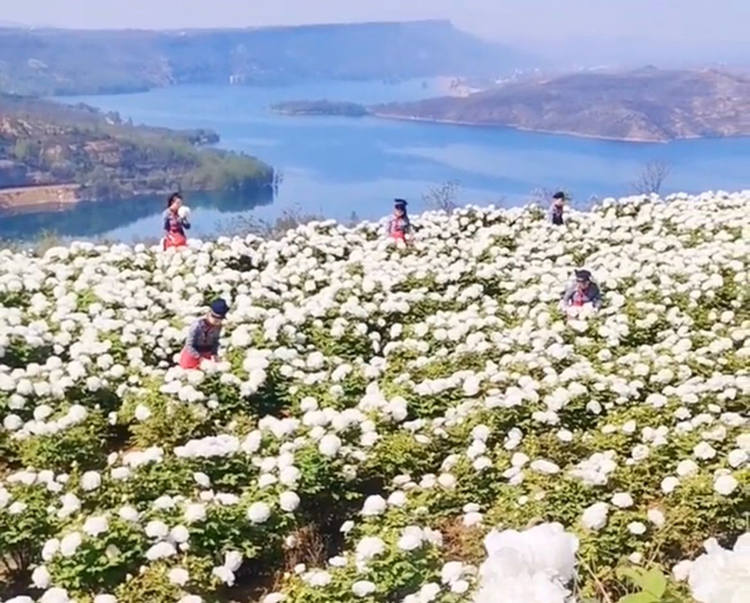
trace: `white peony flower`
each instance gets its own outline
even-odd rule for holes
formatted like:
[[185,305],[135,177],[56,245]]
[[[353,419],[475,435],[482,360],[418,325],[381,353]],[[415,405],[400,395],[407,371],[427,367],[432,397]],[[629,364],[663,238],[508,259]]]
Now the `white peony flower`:
[[177,552],[175,548],[171,543],[165,542],[160,542],[150,547],[146,553],[147,560],[153,561],[164,558],[167,558],[176,555]]
[[662,480],[661,484],[661,488],[664,493],[667,494],[671,493],[679,484],[679,479],[673,476],[668,476]]
[[300,499],[298,495],[294,492],[290,491],[285,491],[280,496],[280,505],[281,509],[287,512],[293,512],[298,507],[300,503]]
[[385,549],[385,543],[379,537],[367,536],[361,539],[357,545],[355,550],[357,559],[360,561],[366,562],[376,556],[381,554]]
[[341,447],[341,441],[338,436],[331,434],[327,434],[320,439],[318,448],[321,454],[328,457],[332,457],[336,456]]
[[186,506],[184,514],[185,520],[189,523],[194,523],[202,521],[206,518],[206,508],[204,504],[198,503],[192,503]]
[[738,481],[731,475],[722,475],[717,477],[714,483],[713,487],[715,491],[723,496],[727,496],[731,494],[736,489],[738,485]]
[[176,567],[171,569],[168,573],[168,578],[170,583],[181,587],[185,585],[190,579],[188,571],[180,567]]
[[36,568],[32,573],[31,578],[33,584],[35,588],[42,589],[47,589],[51,582],[51,577],[49,572],[45,566],[41,565]]
[[634,502],[630,494],[626,492],[622,493],[622,492],[613,495],[611,500],[612,504],[620,508],[628,508],[633,506]]
[[270,518],[271,511],[270,507],[264,502],[255,502],[247,509],[247,517],[253,524],[262,524]]
[[417,526],[407,526],[402,532],[401,536],[398,541],[397,545],[400,550],[407,551],[411,551],[421,546],[423,537],[423,530]]
[[641,522],[634,521],[636,522],[630,522],[627,527],[628,527],[628,531],[632,534],[637,535],[643,535],[646,531],[646,526]]
[[694,598],[701,603],[738,603],[746,599],[746,595],[750,594],[750,533],[746,533],[738,538],[732,551],[726,550],[714,543],[707,547],[707,552],[693,561],[689,568],[689,575],[688,582]]
[[387,504],[385,499],[378,495],[371,495],[366,498],[361,513],[365,516],[374,516],[379,515],[385,512]]
[[85,533],[92,537],[95,537],[102,533],[105,533],[108,529],[108,522],[106,517],[102,516],[93,516],[86,520],[82,528]]
[[591,505],[584,510],[582,517],[582,523],[587,529],[596,531],[601,529],[607,524],[608,504],[603,502],[598,502]]
[[358,597],[365,597],[376,591],[376,585],[369,581],[360,580],[356,582],[352,585],[352,592]]
[[81,488],[86,491],[91,491],[97,489],[101,484],[101,477],[99,473],[95,471],[88,471],[83,474],[81,478]]
[[82,541],[81,534],[77,532],[73,532],[64,536],[60,542],[59,551],[65,557],[72,557],[76,552]]
[[653,523],[657,528],[661,528],[665,522],[665,517],[662,511],[656,508],[652,508],[647,511],[647,517],[651,523]]
[[162,539],[166,538],[169,532],[168,526],[164,522],[157,520],[155,520],[148,523],[145,528],[145,532],[148,537],[156,539]]

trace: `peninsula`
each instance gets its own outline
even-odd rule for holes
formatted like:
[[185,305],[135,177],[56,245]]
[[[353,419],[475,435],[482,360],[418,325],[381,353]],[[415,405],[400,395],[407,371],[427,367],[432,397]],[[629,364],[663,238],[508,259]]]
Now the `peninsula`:
[[416,102],[384,104],[368,108],[371,114],[383,118],[484,126],[501,126],[534,131],[627,141],[662,142],[678,139],[750,135],[750,80],[747,76],[713,69],[701,70],[663,70],[647,67],[639,70],[618,73],[596,72],[582,72],[548,79],[508,83],[463,97],[441,97]]
[[130,121],[123,121],[117,113],[105,113],[83,104],[72,106],[24,97],[0,94],[0,210],[36,205],[68,204],[83,200],[116,199],[142,194],[160,194],[177,189],[222,191],[241,190],[272,185],[274,173],[272,168],[254,157],[205,147],[219,141],[217,133],[202,129],[177,131],[168,129],[133,125]]
[[271,110],[279,114],[292,116],[311,115],[319,115],[340,116],[359,117],[367,115],[369,113],[366,107],[360,104],[349,102],[338,102],[325,100],[309,101],[290,101],[275,104],[271,106]]

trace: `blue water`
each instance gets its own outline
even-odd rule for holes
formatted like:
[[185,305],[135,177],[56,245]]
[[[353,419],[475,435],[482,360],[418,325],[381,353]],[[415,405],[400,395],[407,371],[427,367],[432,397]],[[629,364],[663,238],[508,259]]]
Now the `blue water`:
[[[422,193],[450,179],[460,182],[460,201],[512,205],[524,203],[535,188],[565,188],[580,202],[592,197],[629,194],[632,182],[647,161],[659,159],[672,166],[664,192],[750,188],[750,138],[688,140],[664,144],[627,143],[523,132],[502,128],[484,128],[345,117],[293,117],[274,115],[268,107],[275,102],[296,99],[348,100],[364,103],[417,99],[443,93],[440,81],[388,84],[380,82],[328,82],[280,87],[186,86],[161,89],[139,94],[64,98],[64,102],[84,102],[131,117],[135,122],[179,128],[210,127],[222,135],[220,146],[253,154],[273,165],[283,176],[277,193],[244,198],[224,194],[192,194],[185,200],[193,210],[193,236],[208,236],[228,227],[241,215],[271,220],[290,207],[345,220],[354,213],[361,218],[376,218],[390,212],[390,200],[396,196],[408,198],[413,213],[423,208]],[[129,241],[160,235],[160,216],[164,204],[161,198],[144,198],[120,201],[81,204],[68,211],[0,216],[0,238],[27,238],[46,230],[77,238],[103,238]]]

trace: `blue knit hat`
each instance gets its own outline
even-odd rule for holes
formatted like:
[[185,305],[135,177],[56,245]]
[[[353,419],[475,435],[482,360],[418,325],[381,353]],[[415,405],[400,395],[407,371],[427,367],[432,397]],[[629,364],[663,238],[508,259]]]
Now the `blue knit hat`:
[[224,318],[229,311],[229,307],[224,299],[220,298],[213,301],[210,306],[211,313],[219,318]]

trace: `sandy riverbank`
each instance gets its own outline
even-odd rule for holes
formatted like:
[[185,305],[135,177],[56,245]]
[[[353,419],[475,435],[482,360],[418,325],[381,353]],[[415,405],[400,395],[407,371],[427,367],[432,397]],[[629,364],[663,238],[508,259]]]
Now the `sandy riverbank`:
[[33,208],[38,208],[63,205],[71,205],[80,201],[79,191],[81,186],[77,184],[61,184],[57,185],[30,186],[0,189],[0,211],[27,210]]

